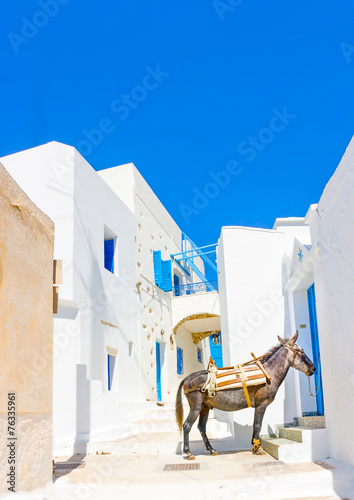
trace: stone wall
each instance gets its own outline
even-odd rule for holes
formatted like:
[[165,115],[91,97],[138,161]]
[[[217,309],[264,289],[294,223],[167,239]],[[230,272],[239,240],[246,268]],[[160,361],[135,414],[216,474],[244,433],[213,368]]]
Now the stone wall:
[[[23,192],[0,163],[0,326],[0,461],[0,493],[5,493],[13,483],[8,483],[11,465],[15,467],[15,491],[30,491],[51,481],[52,443],[52,368],[53,320],[52,313],[54,224]],[[15,436],[10,436],[8,426],[8,393],[15,393],[16,413]],[[39,366],[35,363],[35,352],[46,347],[47,364]],[[15,458],[15,463],[9,464],[9,458]]]

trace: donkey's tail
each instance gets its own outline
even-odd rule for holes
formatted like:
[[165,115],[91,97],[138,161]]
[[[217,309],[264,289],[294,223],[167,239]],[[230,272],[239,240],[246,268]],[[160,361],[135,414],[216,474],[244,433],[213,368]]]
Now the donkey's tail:
[[183,421],[183,413],[182,394],[182,390],[184,381],[183,379],[179,386],[176,397],[175,415],[179,430],[182,431]]

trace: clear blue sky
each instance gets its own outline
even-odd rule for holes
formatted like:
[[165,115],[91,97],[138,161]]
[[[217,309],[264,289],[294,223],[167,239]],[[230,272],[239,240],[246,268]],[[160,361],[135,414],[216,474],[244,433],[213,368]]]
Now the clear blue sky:
[[[76,146],[96,170],[132,161],[183,230],[199,245],[217,242],[222,225],[243,225],[271,228],[276,217],[304,216],[310,203],[317,202],[353,134],[354,104],[354,4],[352,0],[333,1],[235,0],[202,0],[171,2],[159,0],[91,0],[18,0],[2,3],[0,40],[1,156],[54,140]],[[104,132],[89,135],[90,131],[100,127]],[[215,174],[223,186],[215,189]],[[223,173],[227,168],[232,169],[232,175]]]

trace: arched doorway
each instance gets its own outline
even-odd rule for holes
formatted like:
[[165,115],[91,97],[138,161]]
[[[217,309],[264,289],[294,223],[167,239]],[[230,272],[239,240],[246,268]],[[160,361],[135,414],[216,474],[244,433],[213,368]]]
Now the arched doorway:
[[[179,379],[187,374],[206,368],[214,345],[221,340],[220,316],[216,314],[204,313],[197,313],[184,318],[172,329],[175,335],[176,349],[176,364],[175,371]],[[219,343],[218,357],[218,361],[222,363],[222,347]],[[208,337],[212,338],[211,344]],[[215,349],[213,353],[215,356]]]

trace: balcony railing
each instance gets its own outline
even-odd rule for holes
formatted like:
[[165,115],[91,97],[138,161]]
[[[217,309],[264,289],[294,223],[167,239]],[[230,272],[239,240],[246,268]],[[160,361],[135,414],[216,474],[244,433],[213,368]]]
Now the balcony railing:
[[217,284],[218,286],[217,280],[213,280],[215,281],[210,281],[194,283],[187,284],[175,286],[173,288],[173,296],[182,296],[189,295],[197,293],[204,293],[217,290]]

